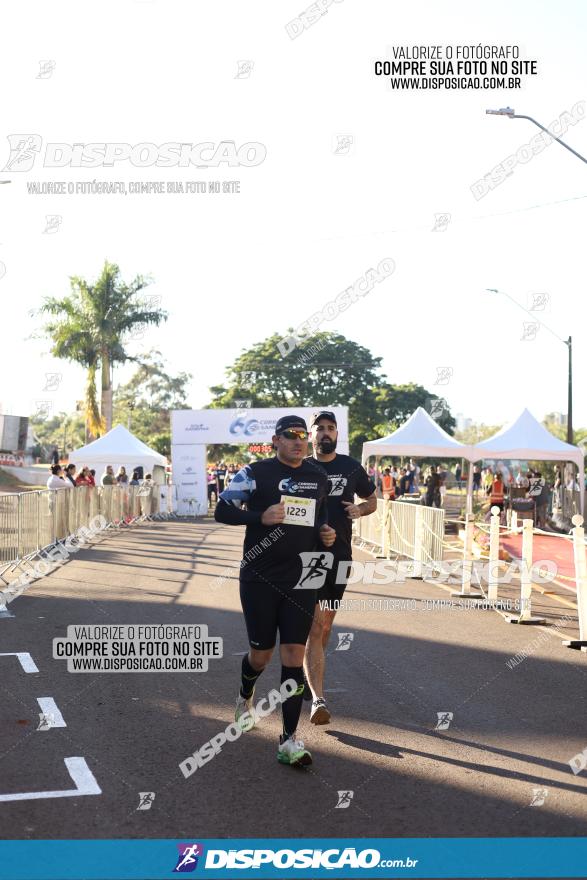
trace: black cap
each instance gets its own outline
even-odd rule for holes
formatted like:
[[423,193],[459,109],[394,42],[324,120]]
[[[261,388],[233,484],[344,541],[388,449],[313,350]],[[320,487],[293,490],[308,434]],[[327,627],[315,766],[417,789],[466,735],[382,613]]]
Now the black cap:
[[313,426],[317,424],[322,418],[327,419],[337,425],[336,417],[333,411],[322,410],[314,413],[312,417],[311,425]]
[[275,428],[275,435],[280,434],[285,430],[297,428],[302,429],[307,432],[307,426],[305,421],[302,417],[294,415],[282,416],[277,422]]

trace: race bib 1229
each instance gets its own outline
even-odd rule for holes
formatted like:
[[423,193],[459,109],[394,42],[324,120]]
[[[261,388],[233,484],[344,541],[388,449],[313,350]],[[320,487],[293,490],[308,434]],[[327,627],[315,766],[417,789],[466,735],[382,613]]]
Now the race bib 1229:
[[280,498],[285,507],[285,517],[283,521],[286,524],[308,526],[313,526],[315,521],[316,499],[284,495]]

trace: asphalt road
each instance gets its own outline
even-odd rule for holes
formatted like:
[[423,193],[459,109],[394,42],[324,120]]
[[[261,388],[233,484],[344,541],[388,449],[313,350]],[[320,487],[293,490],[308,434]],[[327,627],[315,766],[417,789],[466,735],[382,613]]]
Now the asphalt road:
[[[298,770],[278,764],[275,752],[280,723],[276,712],[252,732],[224,746],[221,753],[186,780],[177,765],[232,721],[242,653],[247,649],[234,566],[240,558],[242,530],[200,521],[145,524],[112,534],[36,584],[10,606],[16,617],[0,620],[0,654],[0,668],[0,815],[4,836],[15,838],[283,837],[573,836],[587,833],[587,769],[575,775],[568,762],[587,747],[587,655],[563,648],[559,633],[507,625],[499,614],[490,611],[428,610],[425,600],[448,599],[447,587],[414,581],[384,586],[354,585],[347,589],[348,600],[415,599],[416,609],[377,610],[364,608],[339,612],[326,669],[333,723],[318,729],[309,724],[306,703],[300,731],[315,759],[311,769]],[[65,635],[67,624],[208,624],[210,635],[223,637],[224,658],[211,660],[207,673],[67,673],[65,661],[52,659],[52,639]],[[66,725],[37,731],[41,706],[54,706]],[[279,666],[275,659],[259,681],[258,697],[279,684]],[[139,792],[154,792],[151,808],[138,810]],[[348,650],[334,650],[342,632],[354,635]],[[438,713],[453,713],[448,729],[436,730]],[[506,662],[522,650],[531,655],[510,669]],[[352,792],[349,805],[337,807],[340,792]],[[69,763],[82,793],[77,791],[65,761]],[[18,793],[25,799],[5,800]]]

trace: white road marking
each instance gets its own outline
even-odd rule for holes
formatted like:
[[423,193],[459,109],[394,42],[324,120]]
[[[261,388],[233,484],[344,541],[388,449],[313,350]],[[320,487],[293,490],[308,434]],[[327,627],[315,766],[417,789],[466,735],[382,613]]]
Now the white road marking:
[[39,671],[29,652],[12,652],[10,653],[0,653],[0,657],[5,656],[16,656],[18,659],[23,669],[27,673],[37,673]]
[[95,778],[83,757],[69,757],[64,759],[68,771],[76,787],[74,789],[66,790],[16,793],[12,794],[0,794],[0,802],[17,801],[36,799],[42,799],[91,795],[98,795],[102,793]]
[[50,728],[59,727],[67,727],[62,715],[55,702],[52,697],[43,697],[41,698],[37,698],[37,701],[43,714],[51,718]]

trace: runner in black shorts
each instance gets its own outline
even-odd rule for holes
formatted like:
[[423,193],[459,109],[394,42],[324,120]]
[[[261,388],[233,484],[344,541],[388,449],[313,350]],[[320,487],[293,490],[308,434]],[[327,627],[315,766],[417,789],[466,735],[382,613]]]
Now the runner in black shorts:
[[[311,691],[312,705],[310,720],[316,724],[327,724],[331,716],[325,701],[323,689],[325,661],[325,652],[338,606],[346,588],[346,581],[337,576],[339,563],[352,561],[352,519],[373,513],[377,506],[375,486],[360,463],[349,456],[335,453],[338,435],[335,414],[326,410],[314,414],[311,428],[314,457],[327,472],[329,485],[328,504],[328,522],[336,530],[336,540],[330,549],[334,556],[333,564],[326,574],[326,581],[316,594],[316,607],[313,625],[309,636],[304,663],[307,684],[305,689]],[[355,505],[355,495],[367,500],[360,505]]]
[[306,458],[308,439],[306,422],[293,414],[277,421],[273,441],[277,457],[247,465],[234,476],[229,487],[222,492],[215,513],[216,520],[231,525],[247,525],[240,576],[240,594],[250,646],[249,653],[242,660],[241,688],[237,700],[235,718],[245,730],[254,725],[253,700],[256,681],[271,658],[279,631],[282,668],[281,683],[293,679],[298,689],[282,702],[283,730],[278,749],[278,761],[289,764],[310,764],[312,759],[303,742],[295,737],[301,710],[304,685],[303,660],[306,642],[313,620],[316,592],[309,583],[300,584],[308,572],[308,557],[320,557],[320,547],[328,548],[335,542],[336,532],[326,524],[328,480],[323,468],[315,460]]

